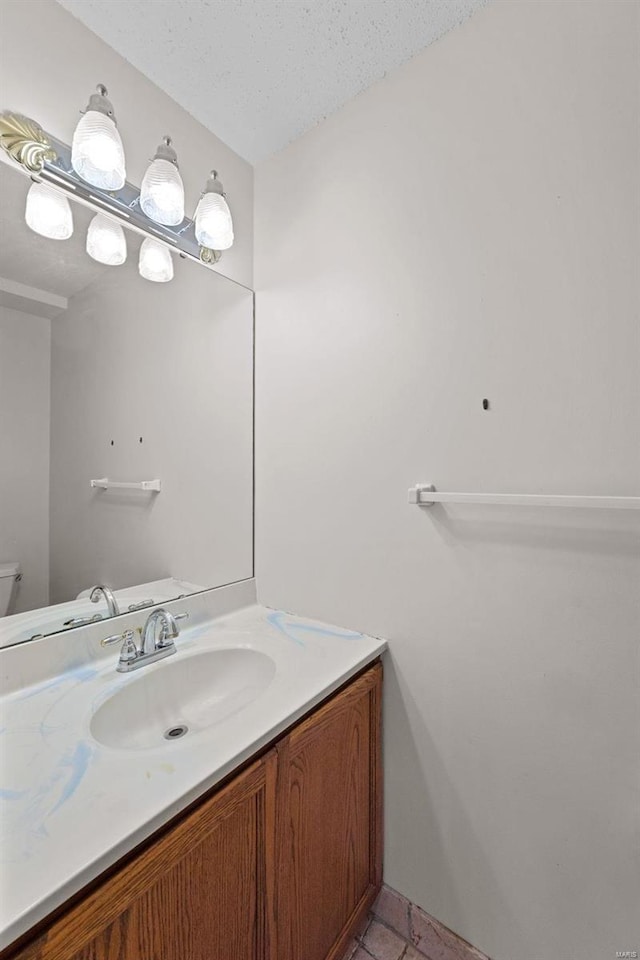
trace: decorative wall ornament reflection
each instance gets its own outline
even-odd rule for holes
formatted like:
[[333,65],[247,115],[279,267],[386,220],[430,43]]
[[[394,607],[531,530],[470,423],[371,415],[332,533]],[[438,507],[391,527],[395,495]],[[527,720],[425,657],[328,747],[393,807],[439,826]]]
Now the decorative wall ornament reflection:
[[[84,141],[95,131],[96,143],[82,144],[91,156],[93,165],[104,171],[104,182],[111,182],[109,164],[111,155],[119,171],[124,171],[124,154],[113,146],[114,139],[121,145],[111,102],[106,98],[107,90],[103,85],[98,85],[98,93],[92,96],[74,135],[74,147],[59,140],[31,118],[7,111],[0,115],[0,148],[35,181],[43,183],[64,195],[71,197],[114,221],[156,242],[166,249],[210,267],[214,266],[222,256],[221,249],[214,249],[197,240],[220,237],[225,250],[234,242],[231,217],[222,187],[218,180],[208,181],[196,206],[200,208],[197,231],[195,221],[184,215],[184,209],[176,204],[177,214],[159,221],[149,203],[141,204],[141,190],[127,180],[117,189],[108,189],[88,180],[78,170],[84,169],[74,154],[78,154],[78,131],[81,127]],[[213,193],[226,219],[222,222],[225,229],[207,233],[202,231],[202,198],[211,195],[213,182]],[[170,138],[166,136],[153,162],[172,168],[170,172],[177,183],[179,176]],[[56,232],[54,223],[45,236],[62,238],[71,234],[68,230]],[[38,224],[44,220],[31,212],[27,222],[38,233]],[[159,195],[175,184],[159,182],[154,186]],[[126,250],[124,255],[101,261],[116,266],[126,258]],[[102,125],[87,121],[96,116]],[[51,208],[48,212],[47,223],[51,218]]]

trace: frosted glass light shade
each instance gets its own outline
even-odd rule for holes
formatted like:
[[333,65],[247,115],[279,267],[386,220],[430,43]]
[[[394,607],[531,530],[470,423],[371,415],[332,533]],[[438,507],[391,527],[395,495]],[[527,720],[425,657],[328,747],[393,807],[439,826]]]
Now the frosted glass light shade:
[[233,225],[230,211],[224,196],[215,192],[207,192],[201,198],[196,209],[195,220],[195,230],[196,238],[201,245],[216,250],[225,250],[231,247],[234,240]]
[[65,195],[45,184],[34,182],[27,193],[25,216],[26,223],[35,232],[50,239],[68,239],[73,234],[73,221],[69,201]]
[[121,138],[114,122],[103,113],[95,110],[87,110],[80,119],[74,132],[72,144],[72,166],[76,173],[85,181],[97,187],[108,190],[119,190],[125,185],[126,176],[124,150]]
[[127,254],[126,240],[123,228],[117,222],[99,212],[90,222],[87,234],[86,245],[86,251],[95,261],[108,265],[120,265],[125,262]]
[[173,262],[169,249],[157,241],[147,237],[141,244],[139,262],[139,273],[144,278],[156,282],[167,282],[173,278]]
[[147,217],[160,224],[172,226],[180,224],[184,220],[185,210],[184,188],[182,178],[176,165],[167,159],[155,158],[146,170],[141,187],[140,206]]

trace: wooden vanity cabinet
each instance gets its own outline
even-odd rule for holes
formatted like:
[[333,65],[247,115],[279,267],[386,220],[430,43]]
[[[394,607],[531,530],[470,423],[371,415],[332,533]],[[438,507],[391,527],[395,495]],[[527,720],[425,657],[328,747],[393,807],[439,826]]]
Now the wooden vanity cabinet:
[[377,662],[298,724],[268,752],[160,834],[20,949],[9,949],[0,955],[0,960],[338,960],[367,911],[381,883],[381,804],[380,707],[382,668]]

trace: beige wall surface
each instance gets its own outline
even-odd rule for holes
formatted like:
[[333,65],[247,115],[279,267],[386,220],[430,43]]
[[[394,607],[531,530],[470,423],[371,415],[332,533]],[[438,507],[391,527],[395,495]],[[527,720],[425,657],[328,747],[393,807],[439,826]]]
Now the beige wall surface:
[[49,590],[49,474],[51,321],[0,305],[0,436],[3,442],[0,457],[0,563],[17,560],[21,565],[22,579],[14,596],[14,604],[9,612],[17,613],[48,604]]
[[407,505],[407,487],[421,480],[452,490],[638,495],[640,491],[638,39],[638,3],[499,0],[256,170],[257,408],[257,567],[260,601],[388,637],[385,728],[386,800],[385,880],[498,960],[597,960],[640,947],[637,774],[638,747],[639,525],[632,515],[470,506],[423,509]]
[[[107,268],[102,276],[70,300],[68,309],[52,322],[51,407],[51,603],[67,601],[96,582],[120,588],[171,576],[208,588],[253,576],[253,294],[191,261],[183,261],[170,284],[148,283],[139,277],[134,256],[123,267]],[[104,477],[119,481],[162,480],[162,492],[156,493],[91,489],[90,480]]]
[[[185,187],[187,214],[192,216],[202,188],[211,169],[216,167],[223,182],[234,219],[235,243],[224,255],[217,268],[219,273],[252,287],[253,247],[253,168],[119,55],[53,0],[0,0],[0,110],[8,109],[30,116],[63,141],[71,143],[75,126],[97,84],[104,83],[108,88],[125,148],[128,180],[140,185],[149,160],[164,135],[169,133],[173,138]],[[113,3],[114,16],[126,16],[126,3]]]

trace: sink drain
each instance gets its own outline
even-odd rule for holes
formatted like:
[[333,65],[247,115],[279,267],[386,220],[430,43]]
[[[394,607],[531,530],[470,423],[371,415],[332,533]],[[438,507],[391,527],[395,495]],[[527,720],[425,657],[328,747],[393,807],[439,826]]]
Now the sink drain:
[[188,731],[188,727],[185,725],[176,725],[178,726],[173,726],[167,729],[163,735],[165,739],[170,740],[174,740],[183,737]]

